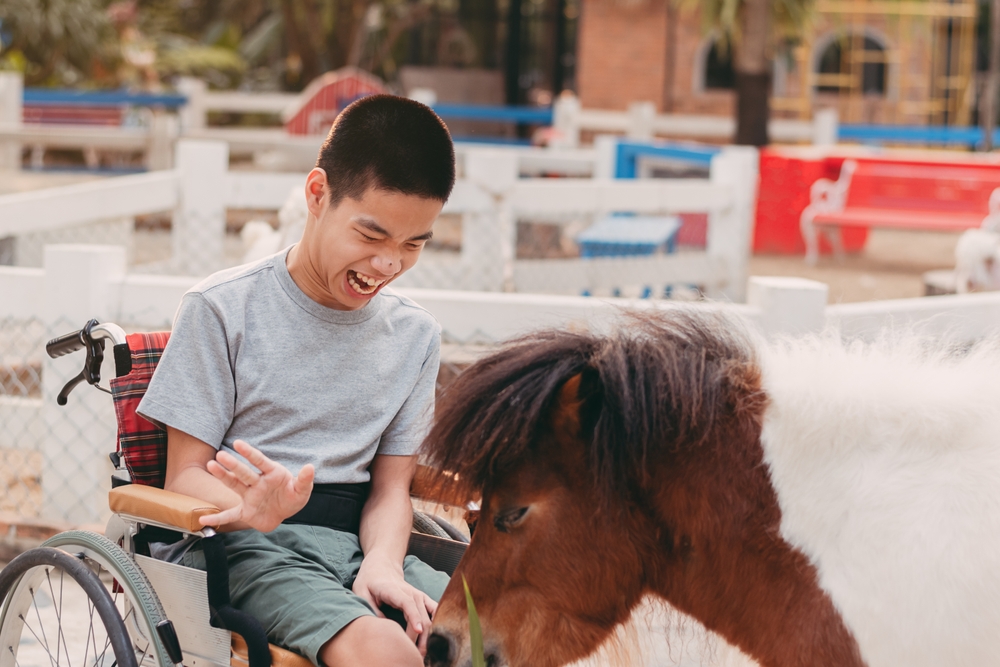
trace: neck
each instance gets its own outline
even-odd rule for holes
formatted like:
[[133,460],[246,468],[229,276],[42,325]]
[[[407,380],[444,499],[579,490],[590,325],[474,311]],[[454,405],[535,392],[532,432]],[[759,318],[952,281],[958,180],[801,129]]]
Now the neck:
[[[649,582],[651,588],[679,609],[689,614],[757,660],[762,667],[865,667],[857,643],[827,594],[820,586],[818,572],[807,556],[780,538],[781,508],[764,464],[757,426],[720,431],[717,450],[710,455],[703,451],[686,459],[679,457],[671,462],[675,483],[659,486],[650,500],[663,528],[659,553],[664,565],[653,570],[662,573],[662,579]],[[724,462],[710,469],[699,458],[713,456]],[[667,473],[662,472],[652,478],[664,479]]]
[[[668,599],[679,608],[702,621],[705,625],[757,660],[762,667],[865,667],[858,646],[827,594],[819,587],[815,570],[805,557],[780,540],[772,538],[770,548],[745,542],[735,562],[710,564],[680,586],[673,586],[674,592]],[[681,595],[676,594],[678,589],[684,589]]]
[[311,259],[300,240],[289,252],[286,258],[286,264],[290,277],[304,294],[317,303],[335,310],[345,310],[344,306],[331,297],[328,293],[327,288]]

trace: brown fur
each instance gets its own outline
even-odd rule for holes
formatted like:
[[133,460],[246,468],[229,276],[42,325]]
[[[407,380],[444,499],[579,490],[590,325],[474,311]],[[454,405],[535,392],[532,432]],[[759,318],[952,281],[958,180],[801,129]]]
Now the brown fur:
[[[450,387],[424,450],[433,463],[455,474],[460,485],[483,493],[482,517],[474,539],[442,601],[434,624],[438,637],[429,654],[430,665],[452,665],[467,628],[461,579],[467,580],[483,622],[487,649],[502,665],[556,666],[588,655],[626,620],[644,594],[654,593],[699,620],[768,667],[862,666],[856,643],[823,590],[809,561],[779,537],[780,509],[763,460],[759,434],[766,401],[751,344],[734,324],[719,316],[680,311],[667,315],[632,317],[627,327],[609,336],[547,331],[516,342],[470,368]],[[520,524],[504,524],[503,516],[520,508],[529,508]]]

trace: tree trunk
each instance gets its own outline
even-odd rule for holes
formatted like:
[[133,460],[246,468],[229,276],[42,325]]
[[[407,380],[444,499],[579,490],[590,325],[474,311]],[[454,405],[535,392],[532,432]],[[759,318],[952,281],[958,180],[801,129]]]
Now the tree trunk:
[[980,103],[980,122],[983,132],[983,149],[990,152],[993,148],[993,132],[996,124],[997,110],[998,87],[1000,87],[1000,0],[991,0],[990,7],[990,29],[988,34],[989,44],[989,66],[987,78]]
[[770,74],[771,65],[768,51],[770,35],[770,0],[743,0],[740,12],[740,34],[736,43],[734,64],[736,84],[736,133],[733,143],[745,145],[762,146],[769,143],[768,133]]

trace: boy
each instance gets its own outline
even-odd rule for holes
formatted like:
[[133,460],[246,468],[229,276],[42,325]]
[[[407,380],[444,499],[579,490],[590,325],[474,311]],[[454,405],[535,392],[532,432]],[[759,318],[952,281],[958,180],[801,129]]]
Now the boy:
[[[448,577],[405,555],[412,519],[409,486],[416,466],[415,453],[431,417],[439,358],[440,328],[432,315],[385,287],[414,264],[454,183],[454,153],[448,130],[429,108],[404,98],[378,94],[354,102],[338,116],[305,185],[309,217],[301,242],[269,259],[213,274],[186,294],[176,316],[171,338],[138,412],[168,431],[167,489],[211,502],[222,510],[201,522],[226,532],[233,604],[259,619],[271,641],[306,656],[317,665],[421,665],[432,616]],[[406,631],[378,611],[382,604],[401,610],[407,622]]]

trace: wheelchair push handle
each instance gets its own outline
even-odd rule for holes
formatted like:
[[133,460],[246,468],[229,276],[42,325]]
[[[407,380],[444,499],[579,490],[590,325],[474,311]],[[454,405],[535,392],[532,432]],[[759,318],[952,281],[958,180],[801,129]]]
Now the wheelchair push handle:
[[117,378],[127,374],[131,371],[131,356],[124,331],[118,326],[112,323],[101,324],[95,319],[91,319],[82,329],[54,338],[46,344],[46,352],[54,359],[84,348],[87,352],[83,370],[64,385],[57,398],[57,403],[62,406],[66,405],[69,393],[80,383],[84,381],[95,386],[101,381],[101,367],[104,357],[105,340],[112,340]]

